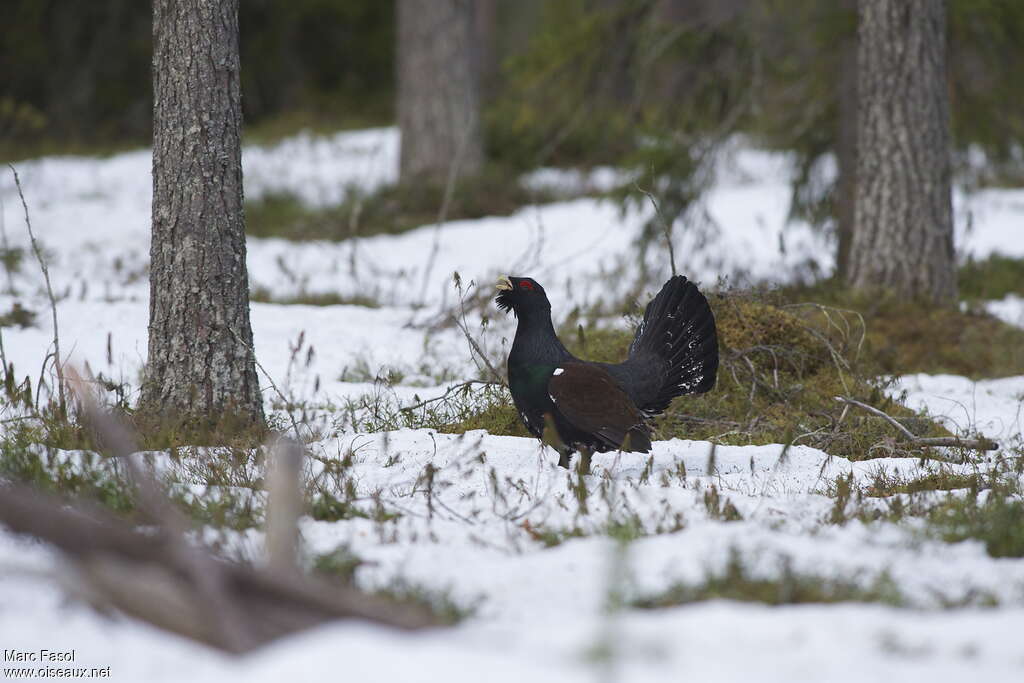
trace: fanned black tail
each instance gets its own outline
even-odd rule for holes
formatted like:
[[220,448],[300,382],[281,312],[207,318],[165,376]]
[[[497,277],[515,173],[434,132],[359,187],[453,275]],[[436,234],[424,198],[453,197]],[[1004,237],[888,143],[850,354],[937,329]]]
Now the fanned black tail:
[[636,398],[638,407],[646,414],[653,415],[664,411],[675,396],[707,392],[714,386],[719,362],[717,335],[714,317],[707,300],[694,284],[682,276],[674,276],[664,285],[659,293],[648,305],[630,348],[628,364],[636,370],[643,370],[655,375],[645,379],[643,389]]

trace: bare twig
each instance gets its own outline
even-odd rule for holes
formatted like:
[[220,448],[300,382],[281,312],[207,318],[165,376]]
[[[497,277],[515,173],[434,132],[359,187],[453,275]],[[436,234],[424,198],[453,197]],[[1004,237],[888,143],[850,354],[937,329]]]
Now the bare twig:
[[504,386],[504,383],[494,381],[482,380],[468,380],[452,386],[447,389],[444,394],[436,397],[424,400],[410,406],[402,407],[401,411],[406,412],[410,412],[426,406],[433,403],[446,400],[452,395],[465,390],[475,385],[490,386]]
[[28,231],[33,251],[43,273],[52,315],[52,320],[54,332],[53,340],[54,350],[54,362],[58,383],[58,396],[60,407],[62,411],[66,410],[64,379],[60,349],[56,304],[56,299],[53,292],[49,275],[48,266],[33,232],[31,224],[27,205],[17,171],[13,165],[7,164],[14,176],[16,187],[24,210],[26,226]]
[[886,420],[902,434],[910,445],[925,447],[953,447],[984,451],[996,450],[1000,447],[997,442],[983,437],[975,439],[962,439],[958,437],[918,437],[899,421],[880,410],[862,402],[846,397],[836,396],[835,400],[850,405],[858,407]]
[[[469,331],[466,316],[465,301],[460,278],[456,272],[455,277],[456,287],[459,293],[460,307],[460,316],[456,316],[455,320],[457,325],[466,338],[474,358],[478,358],[484,364],[494,381],[503,385],[506,383],[501,375],[487,357]],[[470,285],[472,288],[473,284],[471,281]],[[479,364],[477,364],[479,370]]]
[[651,192],[640,187],[638,183],[634,182],[634,188],[646,196],[653,206],[662,225],[669,254],[671,267],[671,272],[673,277],[677,276],[677,271],[674,253],[674,247],[672,239],[672,231],[670,223],[666,220],[655,198]]
[[256,366],[263,374],[284,405],[285,409],[293,428],[297,440],[302,443],[302,435],[297,422],[294,417],[289,407],[289,402],[287,398],[274,381],[272,377],[259,361],[252,346],[246,343],[234,330],[229,327],[228,330],[235,338],[237,342],[245,348],[250,354]]

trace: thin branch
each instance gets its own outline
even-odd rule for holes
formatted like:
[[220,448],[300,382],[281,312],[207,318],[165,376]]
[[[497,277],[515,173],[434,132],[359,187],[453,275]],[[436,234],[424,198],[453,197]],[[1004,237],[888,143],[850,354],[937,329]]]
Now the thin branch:
[[13,165],[7,164],[14,176],[17,189],[24,210],[25,220],[33,250],[44,277],[51,310],[54,333],[53,339],[54,349],[54,361],[58,382],[58,395],[60,407],[62,412],[66,409],[64,380],[59,341],[56,301],[52,288],[47,264],[33,232],[31,224],[27,205],[17,171]]
[[432,403],[445,400],[451,395],[461,391],[465,390],[474,385],[493,386],[504,386],[504,383],[494,381],[482,380],[468,380],[461,383],[451,386],[442,395],[421,401],[413,405],[399,409],[404,412],[410,412],[426,406]]
[[886,420],[898,430],[910,441],[919,438],[914,434],[904,425],[894,418],[879,409],[859,401],[846,397],[836,396],[835,400],[858,407]]
[[298,424],[289,408],[289,402],[287,398],[274,381],[272,377],[269,373],[258,360],[253,347],[240,338],[240,337],[234,330],[229,327],[228,330],[235,338],[237,342],[247,350],[251,356],[256,366],[264,375],[273,389],[281,400],[291,423],[297,440],[302,443],[302,436]]
[[675,260],[671,226],[664,216],[655,198],[651,192],[640,187],[638,183],[634,182],[635,189],[647,196],[653,206],[662,225],[670,257],[671,271],[673,277],[677,276],[677,269]]
[[919,437],[915,435],[905,426],[897,420],[880,410],[862,402],[846,397],[836,396],[835,400],[850,405],[858,407],[886,420],[898,430],[907,440],[910,445],[925,447],[952,447],[983,451],[998,450],[999,446],[997,442],[983,437],[975,439],[962,439],[958,437]]
[[465,301],[461,284],[461,279],[456,276],[456,284],[459,294],[461,316],[456,316],[455,319],[457,325],[466,338],[471,348],[471,352],[482,361],[491,375],[494,381],[503,385],[506,383],[501,375],[487,357],[469,331],[466,316]]

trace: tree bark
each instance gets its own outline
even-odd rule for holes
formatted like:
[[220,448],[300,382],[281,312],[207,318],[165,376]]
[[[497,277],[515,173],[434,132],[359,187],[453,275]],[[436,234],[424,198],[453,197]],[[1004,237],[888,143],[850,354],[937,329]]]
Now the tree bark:
[[946,81],[946,5],[940,0],[859,0],[857,183],[848,282],[860,290],[887,288],[901,296],[948,304],[957,298],[951,197],[950,124],[949,96]]
[[402,135],[400,162],[400,176],[403,181],[422,179],[443,183],[450,177],[475,174],[483,164],[483,147],[480,118],[478,72],[475,41],[476,27],[473,0],[397,0],[397,50],[398,120]]
[[[857,78],[857,52],[858,48],[856,36],[852,35],[840,44],[838,90],[836,99],[838,108],[837,119],[836,154],[838,165],[838,175],[836,193],[837,250],[836,275],[841,280],[846,280],[850,270],[850,250],[853,235],[857,184],[856,180],[858,107]],[[856,11],[856,0],[842,0],[843,11],[849,11],[852,17]]]
[[240,425],[264,425],[262,401],[252,353],[252,334],[249,315],[240,141],[241,115],[237,0],[154,0],[153,51],[154,123],[152,228],[148,359],[140,405],[144,413],[205,428],[236,420]]

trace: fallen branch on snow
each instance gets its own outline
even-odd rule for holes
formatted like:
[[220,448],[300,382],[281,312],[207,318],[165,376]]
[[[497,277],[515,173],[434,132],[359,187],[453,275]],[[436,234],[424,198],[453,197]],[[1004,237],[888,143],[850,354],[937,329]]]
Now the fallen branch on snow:
[[906,439],[907,443],[913,446],[930,447],[952,447],[983,451],[997,450],[1000,445],[996,442],[983,437],[971,439],[964,439],[957,437],[920,437],[914,434],[905,426],[897,420],[879,409],[859,401],[847,397],[835,396],[837,401],[860,408],[886,420],[896,428]]

